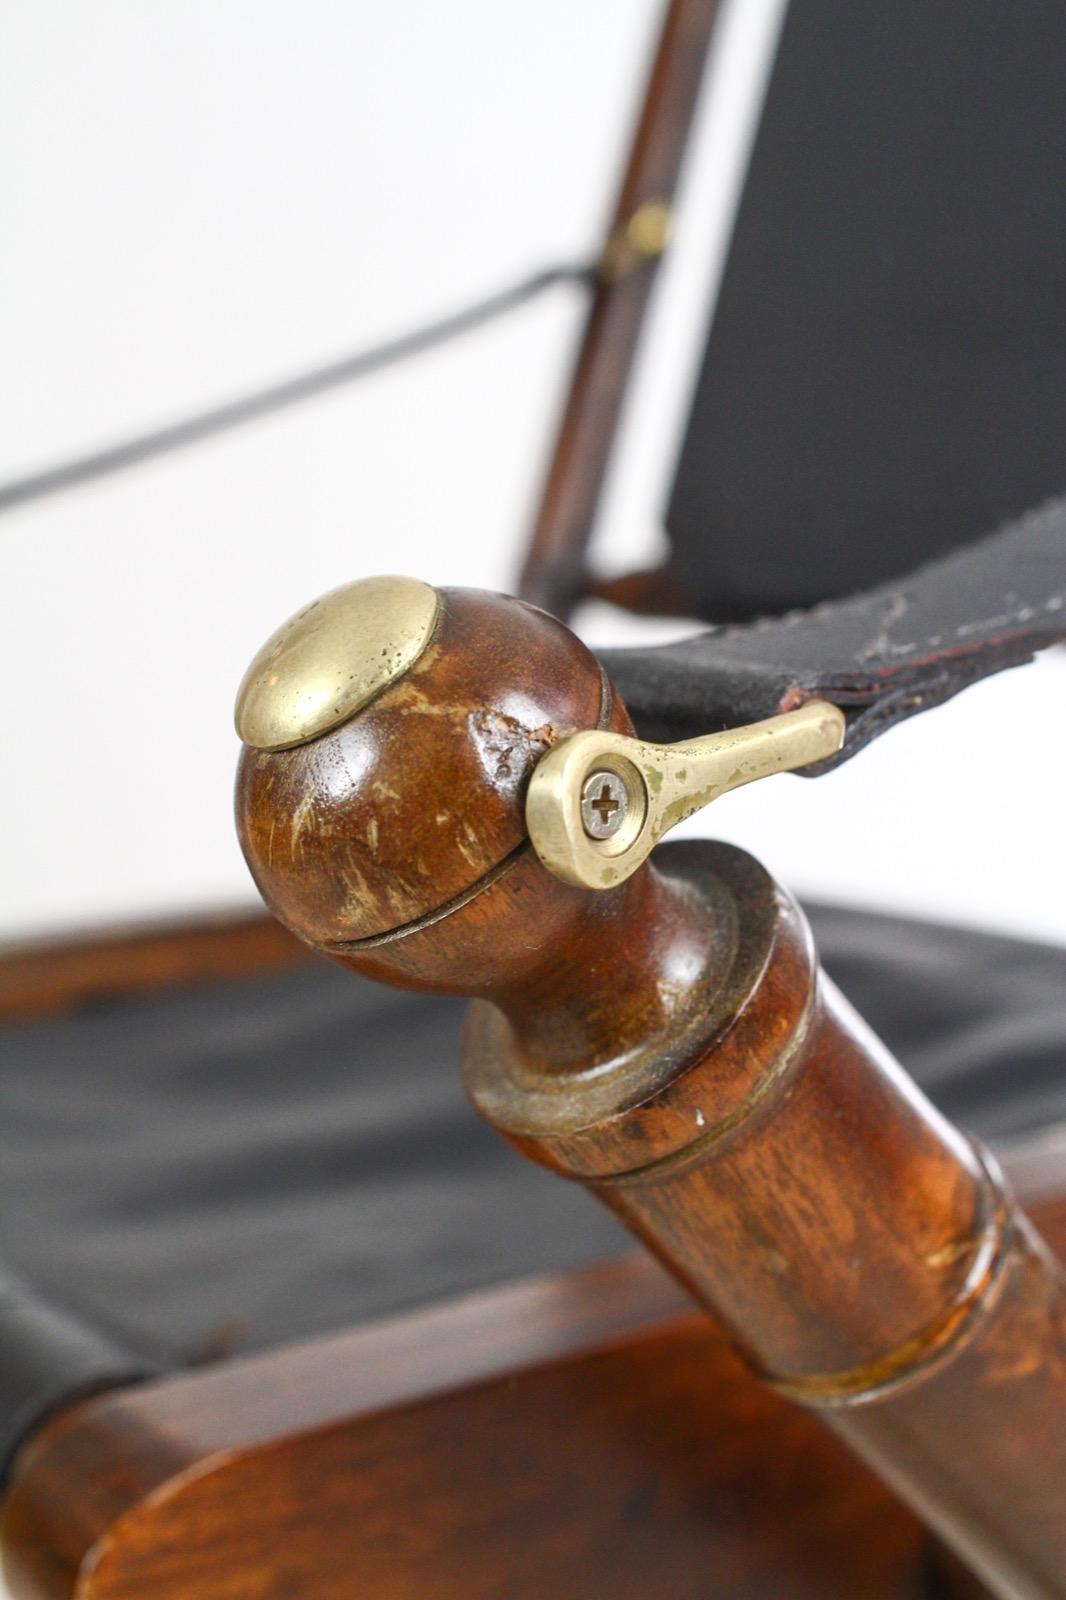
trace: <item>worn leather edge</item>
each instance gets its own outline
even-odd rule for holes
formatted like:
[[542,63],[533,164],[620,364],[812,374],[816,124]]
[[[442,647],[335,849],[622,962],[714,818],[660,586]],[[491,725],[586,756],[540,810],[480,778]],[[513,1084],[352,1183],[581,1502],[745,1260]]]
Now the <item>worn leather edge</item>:
[[643,737],[676,740],[788,711],[813,698],[825,698],[844,709],[848,727],[841,752],[805,772],[812,777],[830,771],[898,722],[942,703],[981,678],[1031,660],[1036,653],[1066,638],[1066,496],[1047,502],[991,536],[900,579],[845,600],[741,626],[720,629],[665,646],[608,650],[602,658]]

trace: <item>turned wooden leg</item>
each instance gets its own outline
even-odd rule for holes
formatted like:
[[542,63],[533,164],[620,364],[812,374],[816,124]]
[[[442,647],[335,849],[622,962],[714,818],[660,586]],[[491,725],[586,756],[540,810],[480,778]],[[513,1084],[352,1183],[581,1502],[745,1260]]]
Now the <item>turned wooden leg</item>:
[[800,912],[753,860],[725,845],[675,845],[601,893],[549,874],[526,838],[524,798],[533,769],[570,734],[590,727],[628,732],[627,714],[593,659],[559,623],[514,601],[461,591],[381,590],[381,581],[336,592],[283,629],[248,674],[238,717],[245,739],[237,801],[242,843],[264,897],[296,933],[354,969],[389,982],[472,995],[464,1075],[473,1103],[519,1150],[590,1187],[709,1308],[758,1374],[846,1439],[998,1594],[1037,1600],[1066,1595],[1066,1292],[1059,1267],[1013,1202],[992,1160],[943,1120],[821,975]]

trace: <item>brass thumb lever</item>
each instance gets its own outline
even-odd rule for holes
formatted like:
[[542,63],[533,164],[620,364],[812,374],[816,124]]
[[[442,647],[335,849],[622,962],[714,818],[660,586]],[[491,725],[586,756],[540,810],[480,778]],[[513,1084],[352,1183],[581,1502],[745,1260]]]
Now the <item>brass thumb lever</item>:
[[531,777],[526,798],[526,823],[535,851],[545,867],[564,882],[598,891],[620,884],[638,868],[665,833],[722,794],[763,777],[809,765],[835,754],[843,742],[845,719],[839,707],[815,699],[796,710],[749,725],[670,745],[656,745],[609,731],[581,731],[563,739],[539,761]]

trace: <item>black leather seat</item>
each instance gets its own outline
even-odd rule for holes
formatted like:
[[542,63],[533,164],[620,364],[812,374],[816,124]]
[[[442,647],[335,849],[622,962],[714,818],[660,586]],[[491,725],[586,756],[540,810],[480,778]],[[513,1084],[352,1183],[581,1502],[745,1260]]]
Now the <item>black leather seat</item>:
[[[0,1030],[0,1258],[29,1286],[0,1299],[0,1451],[7,1452],[31,1423],[73,1392],[199,1358],[207,1350],[252,1348],[325,1331],[525,1274],[582,1263],[630,1248],[629,1238],[584,1191],[517,1159],[465,1104],[456,1067],[462,1003],[384,990],[323,962],[256,981],[216,981],[92,1005],[66,1016]],[[810,913],[828,971],[949,1116],[993,1142],[1066,1120],[1066,949],[820,906]]]
[[[709,619],[747,617],[870,584],[981,532],[1066,486],[1059,443],[1066,404],[1066,325],[1055,302],[1066,261],[1066,154],[1059,68],[1066,12],[1051,0],[898,0],[877,8],[841,0],[792,0],[668,519],[688,602]],[[616,1225],[581,1191],[518,1161],[464,1106],[455,1066],[461,1005],[373,988],[324,963],[255,982],[206,982],[0,1031],[0,1259],[21,1282],[0,1283],[0,1461],[34,1422],[73,1393],[229,1348],[255,1347],[338,1327],[526,1273],[574,1264],[630,1247]],[[1066,1119],[1066,950],[824,907],[812,912],[826,967],[949,1116],[995,1142]],[[732,713],[767,714],[792,687],[840,687],[837,666],[853,672],[850,750],[894,719],[969,682],[968,646],[934,670],[882,626],[878,607],[844,617],[845,662],[796,625],[610,662],[627,698],[653,732],[700,732]],[[1043,643],[1026,598],[1020,634],[986,633],[988,671]],[[1062,554],[1063,503],[1046,518],[1048,572]],[[920,304],[929,246],[942,271],[926,323]],[[915,152],[949,138],[952,160],[920,163]],[[959,185],[957,160],[990,178]],[[965,316],[944,317],[965,285]],[[893,625],[909,610],[888,597]],[[950,573],[943,593],[964,601]]]

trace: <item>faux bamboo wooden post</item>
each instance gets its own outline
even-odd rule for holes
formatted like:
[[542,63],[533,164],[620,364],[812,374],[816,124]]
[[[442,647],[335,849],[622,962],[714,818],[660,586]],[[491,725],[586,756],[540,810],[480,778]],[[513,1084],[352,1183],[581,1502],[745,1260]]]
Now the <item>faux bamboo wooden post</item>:
[[991,1158],[943,1121],[820,973],[800,911],[752,858],[727,845],[668,845],[624,883],[600,893],[562,883],[540,864],[526,836],[523,801],[533,766],[569,732],[596,727],[628,731],[628,716],[589,652],[556,620],[503,597],[380,581],[339,591],[282,629],[249,670],[237,718],[245,738],[236,801],[243,848],[266,901],[297,934],[352,969],[392,984],[472,995],[463,1069],[472,1102],[522,1153],[588,1185],[693,1290],[769,1384],[823,1415],[998,1594],[1036,1600],[1066,1595],[1066,1288],[1059,1268],[1009,1198]]

